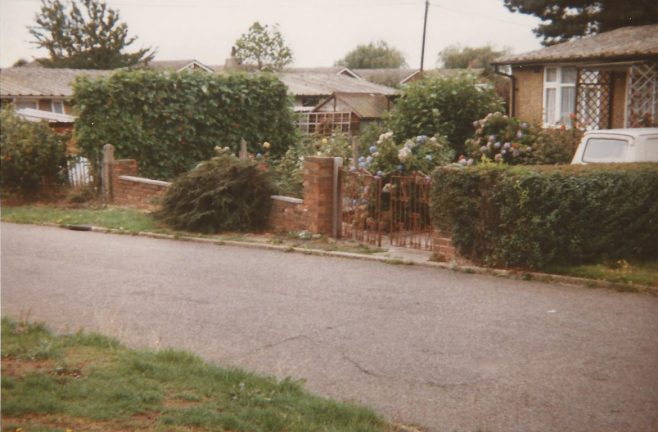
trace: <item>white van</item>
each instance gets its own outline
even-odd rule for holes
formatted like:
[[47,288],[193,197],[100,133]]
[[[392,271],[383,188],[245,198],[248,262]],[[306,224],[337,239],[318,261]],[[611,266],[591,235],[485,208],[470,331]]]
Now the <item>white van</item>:
[[658,162],[658,128],[633,128],[631,129],[615,129],[591,131],[585,133],[573,157],[572,164],[604,163]]

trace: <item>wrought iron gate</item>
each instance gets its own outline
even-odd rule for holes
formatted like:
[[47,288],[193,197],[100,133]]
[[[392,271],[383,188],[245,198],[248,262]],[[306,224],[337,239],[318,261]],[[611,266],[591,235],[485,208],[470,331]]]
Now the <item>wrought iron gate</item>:
[[383,241],[395,246],[400,246],[432,250],[432,229],[430,217],[430,204],[431,178],[419,173],[408,176],[392,176],[384,178],[373,175],[366,171],[346,171],[342,177],[342,237],[380,246]]

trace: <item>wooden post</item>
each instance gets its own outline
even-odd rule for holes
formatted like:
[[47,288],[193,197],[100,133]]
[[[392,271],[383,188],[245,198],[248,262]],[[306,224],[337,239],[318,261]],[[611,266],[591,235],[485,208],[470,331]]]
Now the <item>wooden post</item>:
[[102,155],[103,153],[102,162],[102,195],[104,203],[109,203],[112,199],[112,170],[114,163],[114,153],[115,149],[113,145],[109,144],[105,144],[102,149]]
[[357,136],[352,136],[352,158],[350,166],[354,168],[358,167],[357,166],[357,162],[359,157],[359,140]]
[[332,237],[337,239],[340,238],[342,229],[342,215],[341,172],[343,163],[343,159],[340,157],[334,157],[333,178],[333,188],[332,223]]
[[241,138],[240,146],[239,157],[241,159],[247,159],[248,157],[247,143],[245,139],[244,141],[244,138]]

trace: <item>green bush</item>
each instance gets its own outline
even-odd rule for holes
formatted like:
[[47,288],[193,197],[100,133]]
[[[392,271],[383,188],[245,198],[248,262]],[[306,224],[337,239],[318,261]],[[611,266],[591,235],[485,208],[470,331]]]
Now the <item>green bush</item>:
[[150,71],[120,71],[107,78],[94,80],[82,78],[74,86],[74,101],[80,114],[76,124],[76,133],[81,151],[91,160],[95,160],[104,143],[115,145],[117,158],[133,158],[139,161],[141,174],[149,178],[170,179],[189,170],[198,163],[213,156],[213,148],[218,145],[227,146],[237,155],[242,137],[248,142],[250,152],[257,153],[263,142],[271,143],[270,153],[275,158],[282,156],[297,136],[292,109],[286,86],[275,77],[268,75],[218,75],[201,72],[161,73]]
[[471,137],[475,129],[473,123],[482,118],[488,113],[502,110],[502,102],[493,88],[479,85],[478,78],[467,73],[450,77],[428,77],[405,86],[400,97],[391,111],[387,123],[399,142],[421,135],[431,136],[440,135],[446,136],[451,146],[457,155],[463,154],[465,149],[464,144],[467,138]]
[[0,156],[2,163],[0,179],[0,185],[4,191],[18,193],[26,197],[34,197],[48,188],[61,185],[65,182],[66,154],[66,143],[68,135],[55,133],[45,122],[32,122],[20,119],[15,113],[14,108],[10,106],[3,109],[0,115]]
[[583,135],[582,131],[576,128],[547,128],[540,130],[537,135],[536,140],[532,145],[532,150],[528,159],[528,163],[533,164],[544,164],[548,165],[561,164],[569,164],[572,160],[579,143]]
[[460,253],[476,262],[487,265],[510,267],[543,268],[551,264],[572,264],[592,262],[603,258],[616,259],[652,257],[658,255],[658,164],[618,165],[558,166],[525,167],[484,164],[473,168],[440,168],[433,172],[432,217],[434,225],[450,233]]
[[248,159],[237,159],[228,148],[221,149],[216,148],[217,156],[200,164],[194,169],[175,180],[163,199],[162,208],[156,213],[156,217],[168,225],[176,229],[207,233],[213,233],[221,231],[243,231],[264,228],[268,219],[273,188],[269,173],[263,170],[262,164]]

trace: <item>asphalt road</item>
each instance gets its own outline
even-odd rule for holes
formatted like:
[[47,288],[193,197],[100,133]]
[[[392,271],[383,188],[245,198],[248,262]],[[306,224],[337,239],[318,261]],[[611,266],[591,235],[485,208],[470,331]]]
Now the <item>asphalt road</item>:
[[1,224],[2,315],[46,321],[55,331],[71,331],[83,328],[115,336],[132,346],[173,347],[194,351],[210,361],[283,377],[306,379],[306,388],[322,395],[367,404],[393,421],[420,425],[431,431],[658,431],[658,298],[648,295],[519,281],[436,269],[223,246],[71,231],[54,228]]

